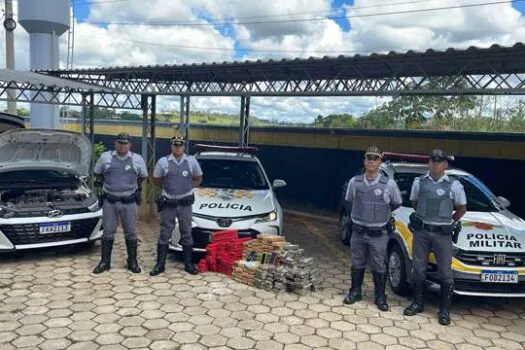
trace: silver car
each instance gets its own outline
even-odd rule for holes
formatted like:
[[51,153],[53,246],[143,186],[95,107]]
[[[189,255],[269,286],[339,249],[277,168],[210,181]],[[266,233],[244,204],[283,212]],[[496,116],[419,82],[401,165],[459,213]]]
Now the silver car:
[[78,133],[56,130],[21,129],[13,129],[0,134],[0,252],[93,242],[102,237],[102,210],[99,206],[97,197],[86,181],[90,168],[92,149],[89,139]]

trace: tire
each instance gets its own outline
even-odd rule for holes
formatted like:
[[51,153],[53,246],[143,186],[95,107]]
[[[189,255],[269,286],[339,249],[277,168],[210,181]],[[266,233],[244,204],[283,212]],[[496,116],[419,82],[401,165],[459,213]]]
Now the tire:
[[402,296],[406,296],[410,290],[407,279],[407,274],[405,260],[405,256],[402,250],[396,242],[390,247],[388,254],[387,268],[388,280],[392,290],[395,293]]
[[340,215],[339,226],[340,239],[342,243],[346,245],[350,245],[351,232],[350,231],[350,217],[346,214],[344,210],[343,210]]

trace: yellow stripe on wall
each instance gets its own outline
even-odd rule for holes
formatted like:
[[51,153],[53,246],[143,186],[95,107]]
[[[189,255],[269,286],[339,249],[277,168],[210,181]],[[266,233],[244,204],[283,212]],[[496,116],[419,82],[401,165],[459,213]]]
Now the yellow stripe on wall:
[[[286,132],[285,128],[278,132],[272,132],[251,128],[250,133],[251,143],[262,145],[271,145],[310,148],[320,148],[361,151],[371,144],[375,144],[382,149],[395,152],[427,153],[430,148],[442,148],[457,156],[481,158],[525,160],[525,142],[490,141],[468,140],[427,139],[406,137],[388,136],[345,135]],[[198,128],[190,129],[190,138],[201,141],[216,142],[237,143],[239,139],[239,129],[214,129]],[[142,126],[138,124],[100,124],[95,124],[95,133],[103,135],[114,135],[126,130],[131,136],[142,137]],[[158,138],[168,138],[174,135],[174,129],[167,126],[156,126],[156,134]],[[80,132],[81,128],[80,123],[67,123],[62,126],[63,129]]]

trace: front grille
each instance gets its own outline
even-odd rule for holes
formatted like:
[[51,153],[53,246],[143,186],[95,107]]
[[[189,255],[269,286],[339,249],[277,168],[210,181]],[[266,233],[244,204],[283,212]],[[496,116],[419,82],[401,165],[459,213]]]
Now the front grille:
[[[207,230],[199,228],[192,229],[193,245],[195,248],[199,248],[204,249],[208,245],[211,240],[212,233],[221,231],[223,230]],[[249,229],[247,230],[238,230],[238,234],[239,238],[244,238],[248,237],[255,238],[260,232],[253,230]]]
[[86,238],[90,236],[98,222],[100,218],[92,218],[87,219],[71,221],[71,231],[69,232],[46,234],[39,234],[39,223],[32,224],[0,225],[0,229],[9,240],[15,245],[46,243],[75,239]]
[[518,294],[525,293],[525,283],[521,282],[516,284],[498,283],[484,283],[477,281],[462,279],[454,279],[454,288],[458,291],[478,293],[500,293]]
[[479,266],[494,267],[521,267],[525,266],[525,253],[500,253],[476,252],[460,250],[456,253],[455,257],[462,262],[469,265]]
[[[27,217],[47,217],[49,212],[50,211],[54,209],[47,208],[46,210],[26,210],[18,212],[12,217],[14,218]],[[79,207],[81,208],[61,209],[62,215],[70,215],[86,213],[90,212],[88,208],[86,207]]]

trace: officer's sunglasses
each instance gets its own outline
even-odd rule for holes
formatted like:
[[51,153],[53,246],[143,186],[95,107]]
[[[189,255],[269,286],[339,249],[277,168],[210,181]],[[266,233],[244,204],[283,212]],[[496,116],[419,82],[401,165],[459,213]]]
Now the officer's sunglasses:
[[376,155],[366,155],[366,160],[371,161],[376,161],[380,159],[380,157]]
[[182,143],[171,143],[172,146],[177,147],[182,147],[185,145]]

